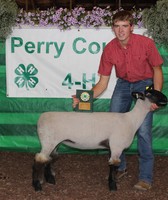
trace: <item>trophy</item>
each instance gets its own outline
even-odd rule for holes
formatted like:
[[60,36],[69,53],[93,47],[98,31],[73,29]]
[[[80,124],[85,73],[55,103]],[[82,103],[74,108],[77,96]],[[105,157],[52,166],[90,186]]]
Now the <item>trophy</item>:
[[76,111],[81,112],[93,112],[93,91],[91,90],[76,90],[76,96],[79,100],[79,103],[76,108]]

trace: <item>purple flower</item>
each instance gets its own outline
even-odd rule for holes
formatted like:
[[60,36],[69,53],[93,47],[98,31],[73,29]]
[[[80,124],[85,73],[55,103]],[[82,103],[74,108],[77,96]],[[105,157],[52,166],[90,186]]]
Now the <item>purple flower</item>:
[[[92,7],[94,8],[90,11],[86,11],[85,8],[81,7],[77,7],[71,10],[70,10],[66,8],[60,8],[58,9],[52,8],[45,10],[41,11],[37,9],[36,11],[32,12],[27,12],[21,8],[18,14],[18,16],[16,20],[16,26],[20,26],[24,24],[32,26],[36,25],[43,26],[53,26],[57,27],[61,30],[68,30],[73,26],[78,28],[81,26],[87,27],[85,28],[93,27],[97,28],[103,25],[107,26],[111,26],[112,22],[112,16],[117,12],[124,9],[120,8],[116,10],[114,11],[113,11],[109,8],[111,7],[109,6],[104,9],[97,7]],[[136,10],[134,7],[132,12],[135,23],[138,27],[142,27],[142,21],[141,23],[142,14],[142,9]]]
[[137,22],[138,28],[142,28],[143,26],[143,22],[140,20]]

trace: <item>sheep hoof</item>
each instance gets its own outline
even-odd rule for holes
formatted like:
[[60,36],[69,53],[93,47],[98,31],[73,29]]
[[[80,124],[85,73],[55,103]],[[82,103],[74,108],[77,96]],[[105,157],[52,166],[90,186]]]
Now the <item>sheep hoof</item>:
[[51,176],[45,176],[46,182],[51,184],[55,185],[56,181],[55,183],[55,179],[53,175],[49,175]]
[[115,182],[109,182],[109,190],[112,191],[117,191],[117,186]]
[[36,192],[37,191],[41,191],[42,189],[42,187],[39,180],[35,180],[37,181],[33,181],[32,184]]

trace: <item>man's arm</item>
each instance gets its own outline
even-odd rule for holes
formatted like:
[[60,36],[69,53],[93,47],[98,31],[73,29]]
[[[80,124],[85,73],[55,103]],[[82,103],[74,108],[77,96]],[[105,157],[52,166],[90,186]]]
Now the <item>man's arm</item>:
[[[153,81],[154,85],[154,89],[160,91],[162,90],[163,82],[163,75],[161,66],[156,66],[158,67],[153,67],[154,72]],[[156,104],[152,104],[151,107],[151,111],[153,111],[159,108]]]
[[[109,80],[110,76],[108,76],[100,75],[100,78],[96,85],[91,89],[94,91],[94,98],[96,98],[105,91],[108,85]],[[77,96],[75,95],[71,96],[73,97],[73,101],[72,105],[74,109],[75,108],[79,102],[79,99],[75,97]]]
[[91,89],[94,91],[94,98],[96,98],[103,93],[106,89],[107,88],[110,77],[111,76],[108,76],[100,75],[100,78],[96,85]]
[[154,73],[153,79],[154,85],[154,89],[160,91],[162,90],[163,82],[163,75],[161,66],[156,66],[158,67],[153,67]]

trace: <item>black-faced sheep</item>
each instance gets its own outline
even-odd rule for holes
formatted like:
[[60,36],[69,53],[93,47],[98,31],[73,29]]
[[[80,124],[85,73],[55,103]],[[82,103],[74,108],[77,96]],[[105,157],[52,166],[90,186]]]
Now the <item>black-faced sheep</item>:
[[55,176],[52,164],[54,160],[54,156],[58,146],[61,142],[71,147],[82,149],[105,149],[105,148],[110,150],[110,155],[109,162],[110,170],[108,182],[110,190],[117,190],[115,176],[117,168],[120,162],[119,158],[123,150],[129,147],[133,140],[135,134],[138,129],[142,123],[148,112],[150,112],[151,103],[155,103],[159,106],[163,106],[167,105],[167,99],[165,95],[158,91],[154,90],[147,90],[144,94],[135,92],[131,95],[137,99],[136,103],[134,107],[131,111],[124,113],[98,112],[89,113],[71,112],[47,112],[42,114],[39,119],[38,124],[38,135],[42,146],[41,152],[36,154],[34,163],[33,168],[33,179],[32,184],[36,191],[42,190],[43,177],[45,177],[46,181],[50,183],[55,184]]

